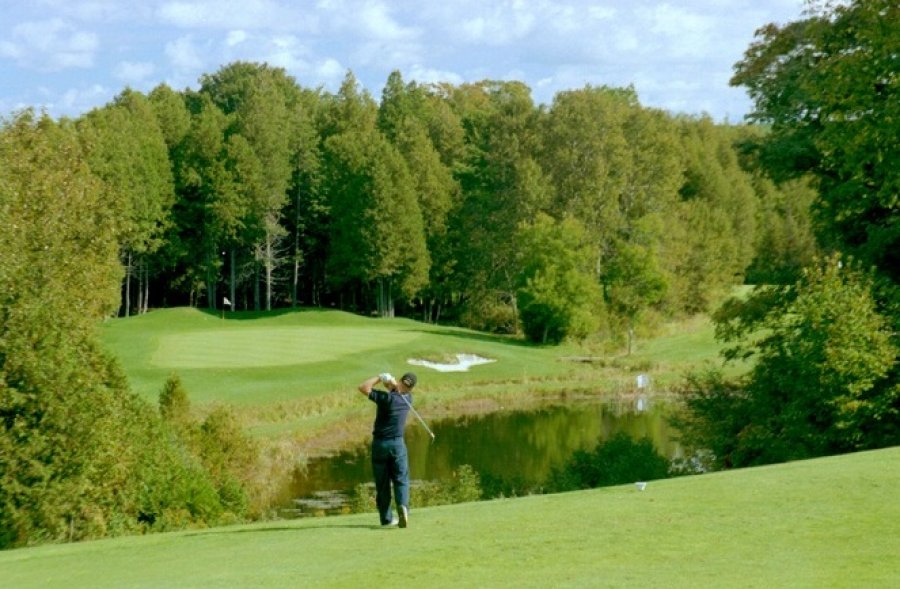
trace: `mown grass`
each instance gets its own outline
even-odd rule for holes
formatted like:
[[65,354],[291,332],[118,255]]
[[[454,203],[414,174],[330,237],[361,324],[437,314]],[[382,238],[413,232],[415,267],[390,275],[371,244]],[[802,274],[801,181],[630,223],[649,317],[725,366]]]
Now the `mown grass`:
[[631,485],[571,493],[414,509],[409,529],[381,529],[371,514],[276,522],[14,550],[0,553],[0,585],[19,588],[264,588],[389,586],[394,587],[718,587],[878,588],[896,587],[900,565],[900,504],[895,497],[900,481],[900,447],[886,450],[735,471],[650,482],[643,493]]
[[[294,441],[330,435],[324,445],[337,445],[364,434],[369,407],[359,403],[354,387],[365,378],[383,371],[398,373],[412,369],[420,375],[417,404],[431,418],[450,415],[476,401],[498,401],[507,406],[548,396],[583,395],[599,396],[633,389],[636,374],[647,372],[660,388],[678,381],[687,369],[716,360],[717,347],[710,322],[701,318],[667,326],[667,331],[654,340],[639,340],[632,355],[598,353],[577,345],[545,346],[528,345],[520,339],[401,319],[369,318],[333,310],[309,309],[260,313],[213,314],[190,308],[156,310],[146,315],[107,321],[100,332],[108,348],[121,360],[134,390],[154,404],[167,377],[174,372],[180,376],[194,406],[200,409],[222,402],[236,407],[253,433],[268,437],[291,437]],[[459,353],[477,354],[497,361],[463,372],[443,373],[406,364],[409,359],[437,359],[451,357]]]
[[[155,398],[169,373],[178,372],[196,402],[220,401],[238,404],[255,405],[320,396],[353,389],[361,380],[379,372],[408,370],[407,359],[457,353],[473,353],[497,358],[498,362],[477,368],[477,378],[492,381],[565,374],[571,367],[557,361],[566,348],[526,346],[516,339],[482,334],[468,330],[424,324],[406,319],[374,319],[336,311],[306,310],[266,314],[240,313],[226,315],[226,319],[194,309],[182,308],[156,311],[140,317],[110,320],[103,326],[102,336],[113,352],[121,359],[135,390],[147,398]],[[432,389],[472,381],[475,374],[429,372],[422,384]]]

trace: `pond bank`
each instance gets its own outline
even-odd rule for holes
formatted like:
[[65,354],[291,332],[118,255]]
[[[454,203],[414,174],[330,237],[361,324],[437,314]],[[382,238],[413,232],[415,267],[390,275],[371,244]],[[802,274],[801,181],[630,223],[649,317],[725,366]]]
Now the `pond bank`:
[[[501,411],[526,411],[543,407],[562,406],[574,403],[598,402],[616,404],[635,404],[640,397],[672,403],[678,398],[674,393],[658,391],[643,391],[636,388],[629,390],[605,390],[589,391],[582,388],[540,389],[536,387],[515,390],[508,388],[501,391],[490,391],[488,387],[442,399],[440,391],[424,393],[423,400],[416,402],[416,409],[428,423],[457,418],[482,416]],[[302,461],[332,455],[366,442],[370,439],[372,422],[374,414],[368,402],[359,395],[360,399],[350,398],[355,402],[329,420],[319,416],[309,419],[326,422],[310,428],[306,435],[290,435],[296,453]],[[421,427],[414,420],[410,420],[407,427]]]

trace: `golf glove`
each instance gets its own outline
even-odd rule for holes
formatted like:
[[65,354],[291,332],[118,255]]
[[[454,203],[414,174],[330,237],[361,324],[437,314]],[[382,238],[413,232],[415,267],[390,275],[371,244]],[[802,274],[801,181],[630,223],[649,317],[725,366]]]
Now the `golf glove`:
[[381,382],[387,385],[391,385],[395,383],[395,379],[394,378],[391,374],[387,373],[383,373],[379,375],[379,378]]

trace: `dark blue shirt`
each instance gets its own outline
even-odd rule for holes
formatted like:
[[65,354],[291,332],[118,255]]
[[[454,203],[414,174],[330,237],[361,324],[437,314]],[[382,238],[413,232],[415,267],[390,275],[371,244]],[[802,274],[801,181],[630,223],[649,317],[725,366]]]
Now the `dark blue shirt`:
[[373,389],[367,397],[377,405],[377,410],[373,430],[373,438],[381,439],[403,438],[406,420],[412,400],[412,395],[408,393],[404,395],[405,401],[398,392],[387,392]]

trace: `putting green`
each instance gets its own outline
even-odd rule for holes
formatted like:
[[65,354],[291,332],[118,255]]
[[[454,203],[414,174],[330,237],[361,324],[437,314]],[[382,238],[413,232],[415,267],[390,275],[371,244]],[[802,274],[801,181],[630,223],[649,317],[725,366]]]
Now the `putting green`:
[[385,330],[374,337],[371,329],[359,328],[327,327],[243,328],[237,329],[222,329],[197,331],[162,336],[150,360],[154,366],[170,369],[197,368],[251,368],[306,364],[334,360],[344,356],[359,354],[371,350],[410,342],[421,335],[415,331]]

